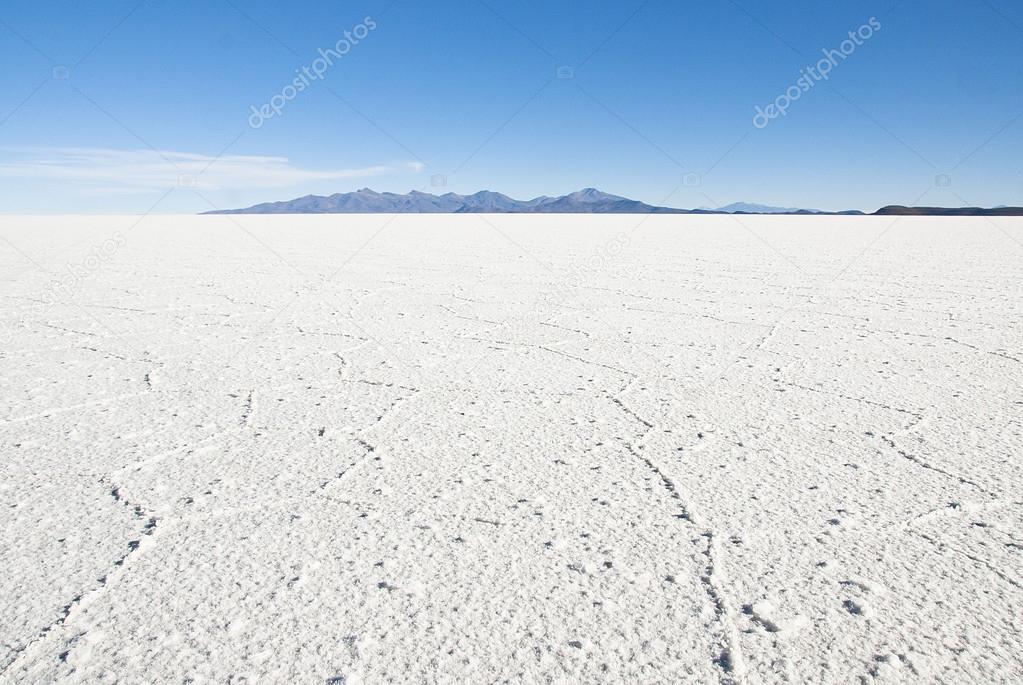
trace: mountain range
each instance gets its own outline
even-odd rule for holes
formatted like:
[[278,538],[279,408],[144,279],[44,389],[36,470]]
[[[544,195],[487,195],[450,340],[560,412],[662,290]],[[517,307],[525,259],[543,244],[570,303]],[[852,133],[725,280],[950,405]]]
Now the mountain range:
[[794,214],[811,213],[816,214],[825,213],[820,210],[799,208],[785,208],[753,203],[741,202],[735,202],[710,211],[738,214]]
[[[435,195],[419,191],[412,191],[403,195],[364,188],[357,191],[326,196],[308,195],[291,200],[258,204],[247,208],[209,211],[204,214],[328,214],[415,213],[581,213],[604,214],[780,214],[803,215],[864,215],[861,211],[826,212],[812,209],[786,208],[747,203],[735,203],[716,209],[685,209],[657,206],[588,188],[558,197],[541,196],[528,200],[517,200],[498,192],[482,191],[469,195],[450,193]],[[1023,216],[1023,207],[1001,207],[992,209],[964,208],[906,207],[894,205],[879,209],[874,215]]]
[[587,188],[564,196],[554,197],[543,196],[524,201],[515,199],[498,192],[482,191],[469,195],[450,193],[437,195],[416,191],[403,195],[364,188],[354,192],[323,196],[309,195],[288,201],[265,203],[242,209],[212,211],[207,214],[239,214],[390,213],[601,213],[624,214],[669,213],[689,213],[688,210],[652,206],[645,203]]
[[903,216],[1023,216],[1023,207],[1015,207],[1001,206],[993,208],[966,207],[954,208],[932,207],[910,207],[898,205],[892,205],[881,208],[873,214],[878,215]]

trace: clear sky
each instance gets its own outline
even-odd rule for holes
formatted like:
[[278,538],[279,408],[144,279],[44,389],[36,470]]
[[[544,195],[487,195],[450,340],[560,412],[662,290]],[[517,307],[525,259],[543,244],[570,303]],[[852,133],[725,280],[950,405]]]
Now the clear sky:
[[[1015,0],[751,0],[441,1],[389,0],[282,2],[267,0],[4,1],[0,13],[0,213],[195,212],[368,187],[396,192],[497,190],[519,198],[566,193],[587,186],[653,203],[682,207],[718,206],[737,201],[828,209],[873,209],[886,204],[1023,205],[1023,4]],[[817,68],[825,50],[833,51],[827,80]],[[766,106],[791,93],[784,116]],[[265,105],[277,105],[272,117],[255,115]]]

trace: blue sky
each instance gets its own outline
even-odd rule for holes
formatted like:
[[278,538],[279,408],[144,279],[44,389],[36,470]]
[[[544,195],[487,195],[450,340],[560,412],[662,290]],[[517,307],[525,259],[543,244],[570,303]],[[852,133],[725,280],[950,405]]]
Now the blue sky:
[[[523,198],[593,187],[657,204],[685,207],[716,206],[738,201],[829,209],[874,209],[885,204],[1023,204],[1023,5],[1011,0],[889,0],[882,2],[727,0],[696,2],[624,0],[587,2],[471,0],[423,3],[410,0],[287,3],[264,0],[205,0],[97,2],[6,0],[0,13],[0,213],[194,212],[360,188],[469,192],[487,188]],[[873,17],[880,26],[789,104],[785,115],[753,125],[755,110],[775,101],[829,50],[835,50]],[[365,37],[350,41],[345,51],[257,128],[250,126],[251,113],[268,102],[352,30]],[[571,78],[558,78],[558,67],[572,67]],[[446,176],[446,186],[431,185],[436,175]]]

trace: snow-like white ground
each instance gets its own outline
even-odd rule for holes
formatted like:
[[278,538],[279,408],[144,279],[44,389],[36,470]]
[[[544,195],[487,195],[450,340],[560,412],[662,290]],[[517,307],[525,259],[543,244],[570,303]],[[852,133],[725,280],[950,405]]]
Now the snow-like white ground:
[[731,217],[407,216],[0,218],[0,404],[0,678],[2,682],[602,683],[1023,682],[1023,221],[1011,219]]

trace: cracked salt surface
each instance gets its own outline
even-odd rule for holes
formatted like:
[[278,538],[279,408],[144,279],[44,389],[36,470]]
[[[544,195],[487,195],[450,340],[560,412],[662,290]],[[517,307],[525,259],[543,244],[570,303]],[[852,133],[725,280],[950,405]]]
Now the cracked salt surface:
[[[145,217],[0,218],[2,249],[0,468],[0,682],[179,682],[882,683],[1023,681],[1023,247],[1023,223],[1017,219],[781,217],[405,216],[393,217]],[[67,269],[117,230],[127,245],[95,271]]]

